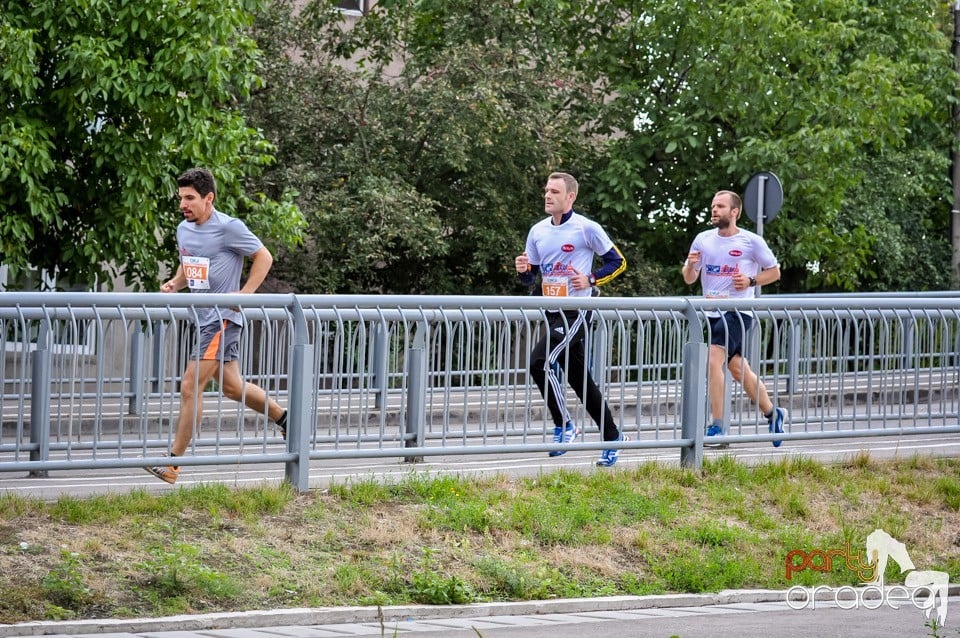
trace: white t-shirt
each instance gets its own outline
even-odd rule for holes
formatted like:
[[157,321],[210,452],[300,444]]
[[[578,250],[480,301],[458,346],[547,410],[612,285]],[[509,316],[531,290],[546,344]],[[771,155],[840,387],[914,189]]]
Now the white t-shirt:
[[540,266],[543,296],[556,297],[588,297],[592,294],[589,286],[577,291],[573,287],[569,278],[577,274],[587,275],[592,272],[594,255],[604,255],[614,247],[613,242],[599,224],[577,213],[573,212],[567,220],[558,226],[552,225],[552,216],[541,220],[530,229],[526,243],[526,251],[531,265]]
[[[749,286],[741,290],[734,290],[733,276],[741,272],[748,277],[756,277],[761,270],[772,268],[778,265],[778,261],[761,236],[744,229],[738,229],[737,233],[728,237],[720,236],[718,229],[711,229],[699,233],[692,243],[690,250],[701,252],[700,260],[693,267],[699,272],[704,297],[708,299],[748,299],[755,298],[755,287]],[[718,316],[720,312],[708,312],[708,316]]]

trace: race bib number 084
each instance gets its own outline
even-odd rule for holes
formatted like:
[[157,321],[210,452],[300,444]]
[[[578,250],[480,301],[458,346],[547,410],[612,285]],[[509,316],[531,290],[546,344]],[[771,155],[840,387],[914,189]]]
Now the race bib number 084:
[[209,274],[209,266],[210,262],[209,258],[203,257],[183,256],[181,262],[189,289],[210,289]]

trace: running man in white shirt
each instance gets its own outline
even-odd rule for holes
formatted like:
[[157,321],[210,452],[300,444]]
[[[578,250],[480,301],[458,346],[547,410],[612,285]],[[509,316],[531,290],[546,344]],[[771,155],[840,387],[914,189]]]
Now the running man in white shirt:
[[[184,219],[176,229],[180,263],[174,277],[161,285],[161,292],[174,293],[187,286],[192,292],[211,293],[254,293],[264,280],[273,262],[272,254],[241,220],[229,216],[215,209],[216,183],[211,171],[194,167],[178,177],[180,209]],[[228,308],[197,308],[198,330],[196,348],[182,376],[180,413],[170,457],[181,456],[186,452],[202,413],[202,393],[211,379],[217,378],[224,395],[236,401],[243,401],[246,406],[276,422],[285,439],[287,413],[258,386],[242,380],[238,362],[243,316],[239,311]],[[147,467],[147,471],[169,484],[176,483],[181,467],[172,464],[165,466]],[[252,263],[245,285],[239,286],[244,257],[250,257]]]
[[[515,258],[515,266],[523,285],[532,286],[540,275],[542,296],[590,298],[593,287],[608,283],[625,270],[627,262],[599,224],[573,211],[572,207],[578,191],[578,181],[567,173],[551,173],[544,190],[546,218],[533,226],[529,232],[524,253]],[[548,331],[531,351],[530,372],[546,402],[554,424],[554,443],[568,443],[575,440],[581,430],[573,423],[566,406],[563,384],[558,373],[558,366],[565,372],[570,384],[601,431],[603,441],[625,441],[603,396],[593,378],[585,360],[584,340],[591,313],[582,310],[546,311]],[[615,465],[621,449],[605,449],[596,465],[607,467]],[[594,272],[593,263],[595,254],[601,257],[602,265]],[[563,449],[549,452],[552,457],[564,454]]]
[[[682,274],[686,284],[693,284],[700,278],[704,296],[709,299],[755,299],[756,287],[770,284],[780,279],[781,274],[778,262],[762,237],[747,230],[738,228],[736,224],[743,206],[740,196],[730,191],[718,191],[712,200],[711,220],[715,228],[701,232],[695,238],[682,268]],[[710,324],[709,372],[708,376],[711,422],[706,431],[708,437],[723,434],[724,362],[728,367],[734,380],[742,384],[748,397],[756,404],[767,420],[769,433],[784,433],[785,409],[774,406],[763,383],[753,371],[743,356],[743,343],[753,323],[751,312],[728,311],[723,313],[713,311],[707,313]],[[783,441],[775,440],[772,445],[779,447]]]

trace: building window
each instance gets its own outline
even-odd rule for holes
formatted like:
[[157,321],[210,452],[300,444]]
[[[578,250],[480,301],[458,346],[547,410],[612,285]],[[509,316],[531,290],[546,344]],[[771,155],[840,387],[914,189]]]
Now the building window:
[[350,14],[362,15],[366,12],[368,1],[366,0],[345,0],[338,3],[338,7],[342,10]]

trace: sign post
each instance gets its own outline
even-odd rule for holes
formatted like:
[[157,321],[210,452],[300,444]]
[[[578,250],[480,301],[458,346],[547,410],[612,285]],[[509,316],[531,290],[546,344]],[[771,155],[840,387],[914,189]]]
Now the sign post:
[[781,208],[783,201],[783,191],[781,182],[775,174],[770,172],[759,172],[752,176],[747,184],[744,195],[744,206],[747,216],[756,223],[757,235],[763,236],[763,226],[765,221],[772,221]]

